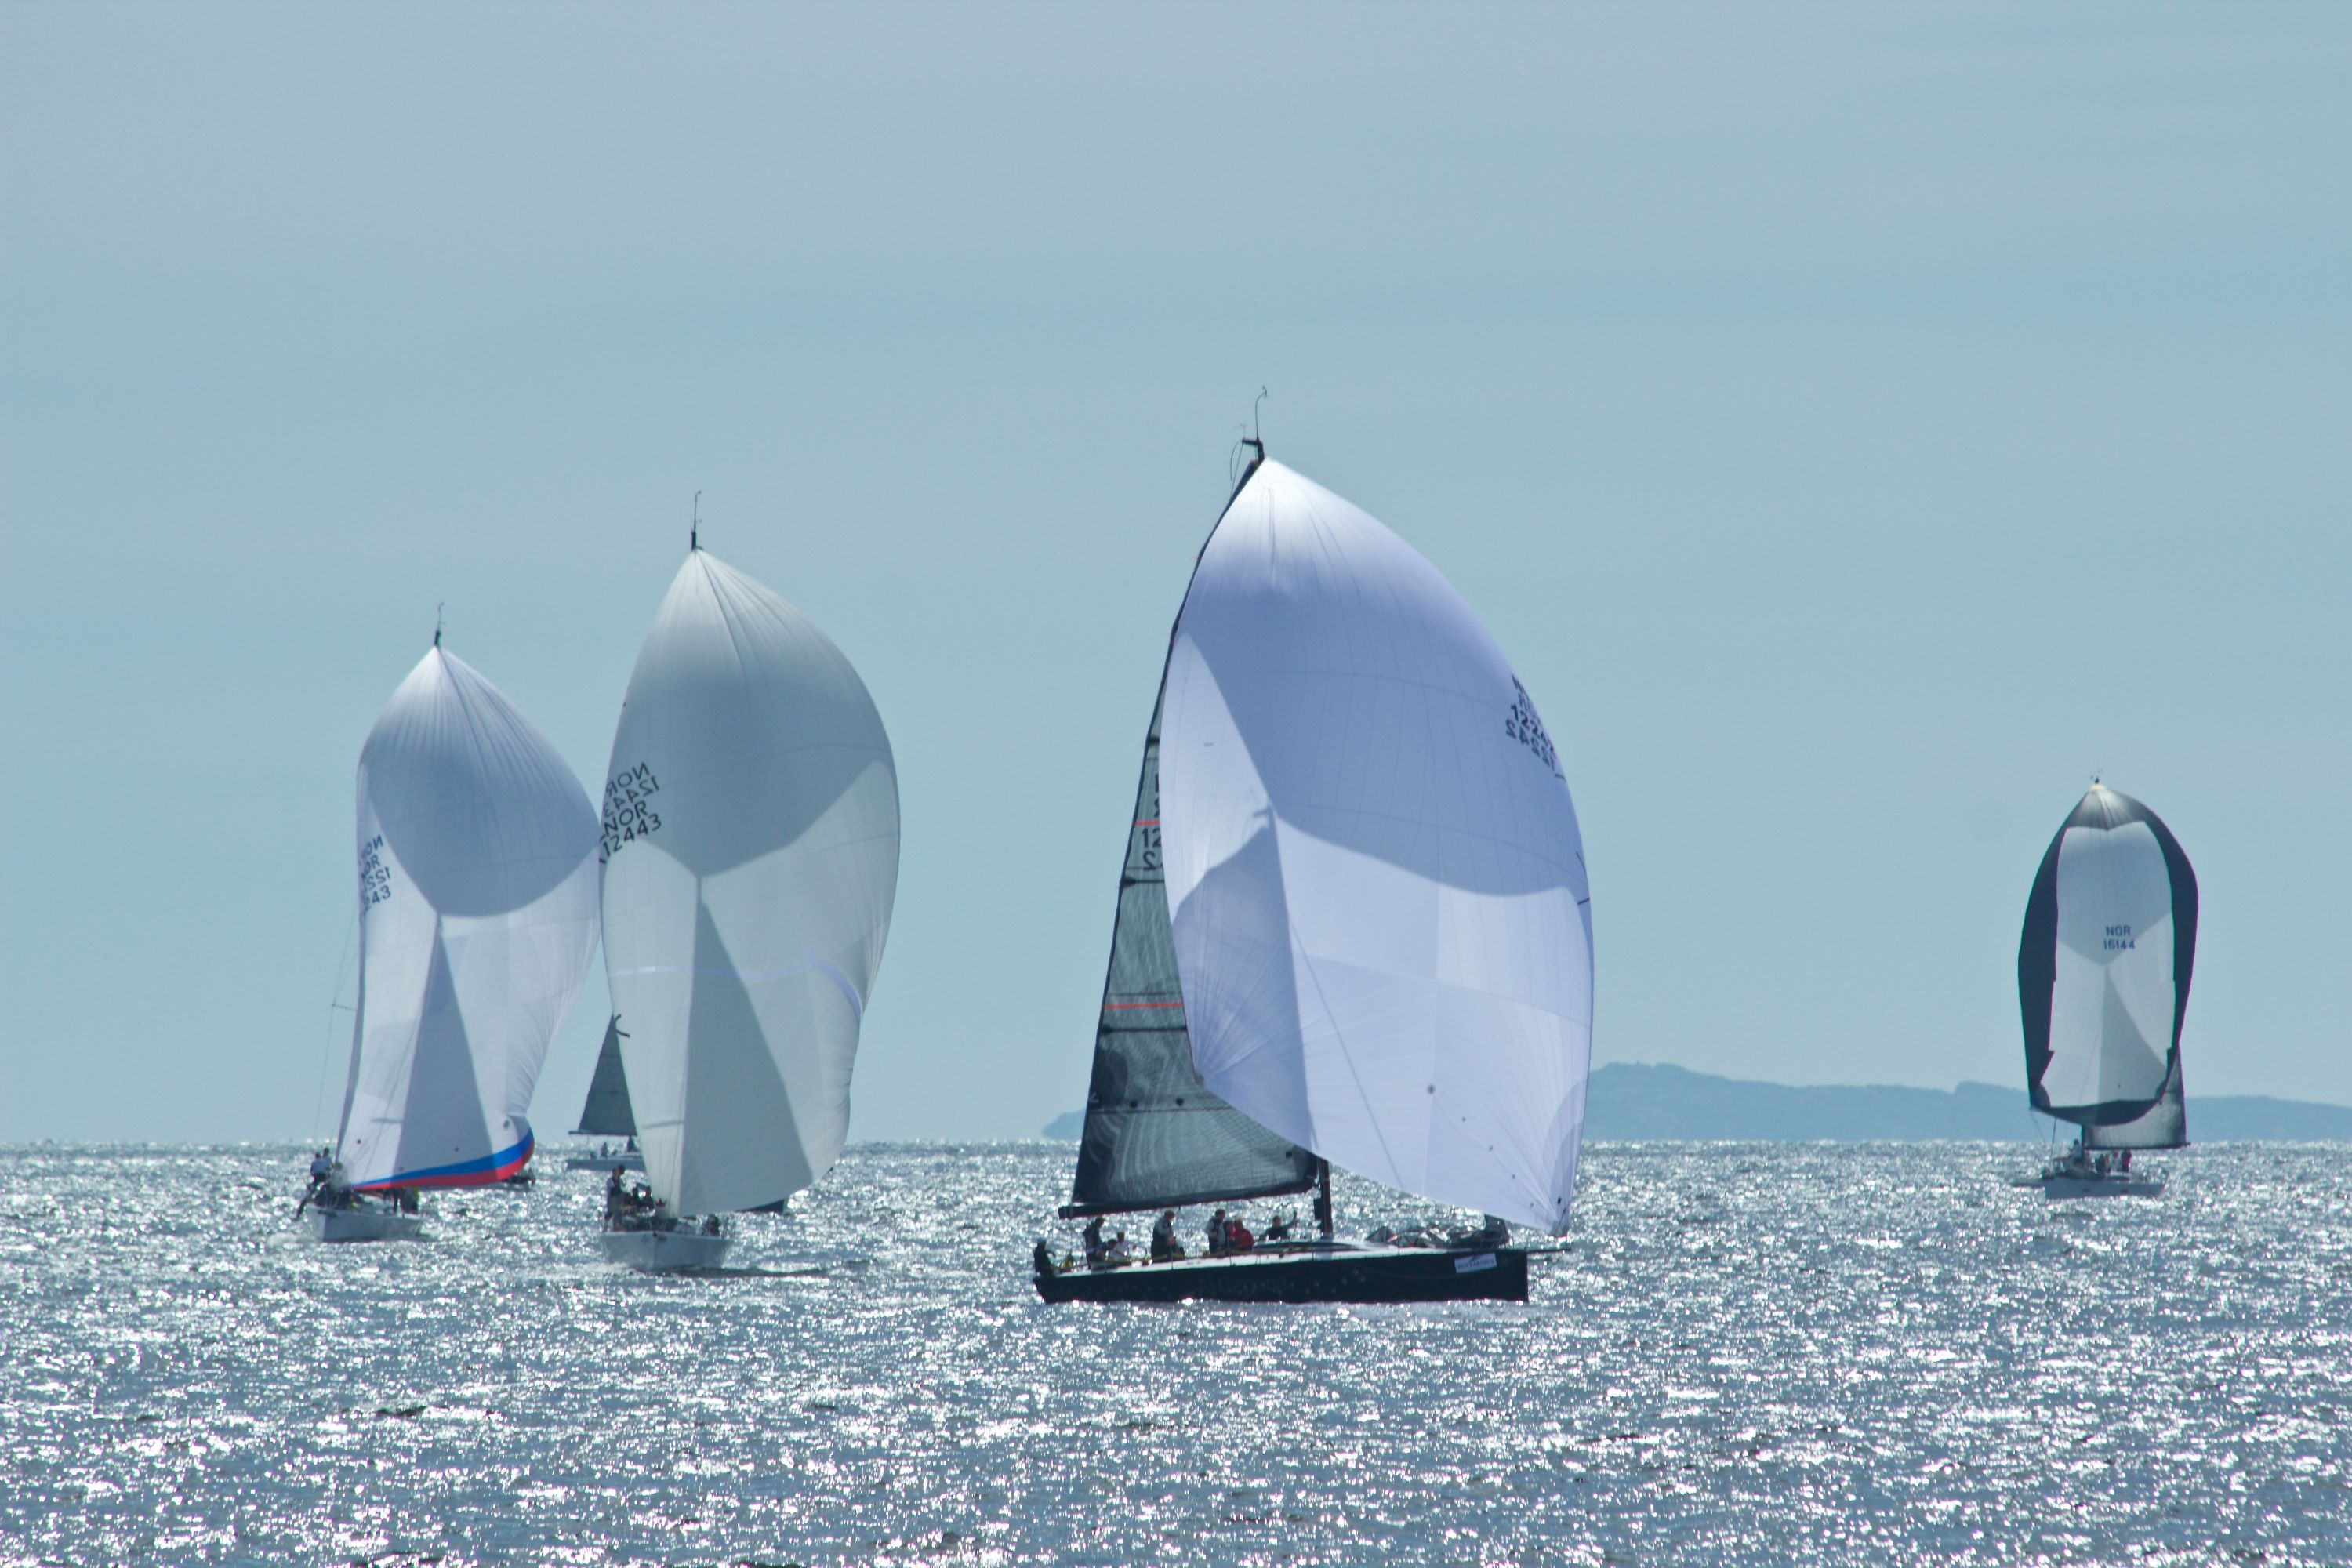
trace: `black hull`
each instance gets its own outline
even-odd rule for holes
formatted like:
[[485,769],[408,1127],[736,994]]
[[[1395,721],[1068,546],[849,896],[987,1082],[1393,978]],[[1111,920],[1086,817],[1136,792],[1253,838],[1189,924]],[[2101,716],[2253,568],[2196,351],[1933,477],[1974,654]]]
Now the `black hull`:
[[1179,1301],[1403,1303],[1478,1300],[1525,1301],[1528,1297],[1528,1253],[1521,1247],[1490,1249],[1303,1249],[1239,1258],[1077,1268],[1034,1276],[1036,1290],[1045,1301],[1123,1301],[1171,1303]]

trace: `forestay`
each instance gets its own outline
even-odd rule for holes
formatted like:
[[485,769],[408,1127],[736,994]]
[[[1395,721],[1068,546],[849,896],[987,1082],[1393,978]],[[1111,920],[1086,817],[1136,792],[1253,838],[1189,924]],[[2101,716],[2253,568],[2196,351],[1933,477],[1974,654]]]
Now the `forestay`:
[[1234,1200],[1303,1191],[1318,1178],[1315,1156],[1242,1115],[1208,1089],[1193,1065],[1165,895],[1159,784],[1160,707],[1155,700],[1124,861],[1078,1161],[1067,1215]]
[[1426,1196],[1561,1232],[1574,1186],[1590,1052],[1592,972],[1588,886],[1577,816],[1556,754],[1528,695],[1483,625],[1434,568],[1372,517],[1271,460],[1247,480],[1204,550],[1177,627],[1165,688],[1160,772],[1168,894],[1194,1059],[1209,1088],[1268,1128],[1362,1175]]
[[692,551],[669,588],[635,665],[614,745],[603,816],[604,948],[614,1010],[629,1023],[621,1047],[649,1183],[680,1214],[709,1214],[763,1206],[808,1185],[835,1163],[846,1133],[853,1059],[891,914],[898,856],[898,804],[892,753],[874,703],[849,661],[805,616],[772,592],[700,550]]
[[347,1182],[363,1187],[478,1184],[502,1179],[527,1162],[533,1143],[526,1112],[550,1040],[579,994],[596,940],[595,818],[576,775],[503,694],[437,643],[403,682],[362,748],[357,780],[361,963],[360,1002],[338,1152]]
[[2095,783],[2062,826],[2042,860],[2031,892],[2019,950],[2018,971],[2030,1095],[2036,1110],[2089,1127],[2137,1121],[2158,1105],[2169,1086],[2178,1095],[2179,1038],[2191,977],[2198,908],[2197,884],[2187,857],[2161,819],[2136,800]]

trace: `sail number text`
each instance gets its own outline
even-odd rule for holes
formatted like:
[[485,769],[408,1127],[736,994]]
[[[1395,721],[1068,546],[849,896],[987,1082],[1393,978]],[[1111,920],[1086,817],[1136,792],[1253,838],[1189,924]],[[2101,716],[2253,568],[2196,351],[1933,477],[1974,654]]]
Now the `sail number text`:
[[623,845],[657,831],[662,821],[651,804],[651,797],[659,792],[658,781],[647,764],[642,763],[608,779],[604,803],[599,859],[602,865]]
[[2132,926],[2128,924],[2110,924],[2105,927],[2103,946],[2105,951],[2113,952],[2136,950],[2136,943]]
[[359,866],[359,887],[362,910],[388,900],[391,893],[389,870],[383,862],[383,838],[380,833],[361,849]]
[[1555,749],[1536,712],[1532,700],[1522,684],[1514,678],[1515,700],[1507,718],[1506,733],[1529,749],[1556,777],[1562,776]]

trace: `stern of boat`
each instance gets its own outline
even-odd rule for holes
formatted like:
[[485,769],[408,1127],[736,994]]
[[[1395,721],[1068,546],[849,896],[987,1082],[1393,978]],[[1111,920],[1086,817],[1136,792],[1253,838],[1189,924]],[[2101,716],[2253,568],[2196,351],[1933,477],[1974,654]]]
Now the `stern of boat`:
[[643,1272],[681,1272],[719,1268],[731,1246],[731,1237],[692,1229],[632,1228],[600,1232],[600,1242],[607,1260]]

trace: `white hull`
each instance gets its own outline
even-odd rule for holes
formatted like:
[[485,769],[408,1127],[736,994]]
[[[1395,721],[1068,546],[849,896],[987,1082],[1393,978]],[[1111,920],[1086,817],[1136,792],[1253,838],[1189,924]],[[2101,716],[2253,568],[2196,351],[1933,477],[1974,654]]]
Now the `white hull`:
[[697,1230],[635,1229],[600,1232],[600,1239],[607,1260],[644,1272],[663,1272],[709,1269],[720,1266],[731,1245],[731,1238],[723,1235],[709,1235]]
[[422,1234],[423,1215],[376,1208],[331,1209],[312,1207],[306,1212],[311,1233],[318,1241],[331,1243],[418,1239]]
[[2055,1173],[2043,1175],[2034,1184],[2041,1186],[2046,1196],[2053,1199],[2124,1196],[2157,1196],[2164,1191],[2165,1183],[2159,1176],[2114,1173],[2103,1176]]
[[566,1171],[592,1171],[609,1172],[614,1170],[644,1171],[645,1162],[642,1153],[576,1155],[566,1158],[565,1166]]

